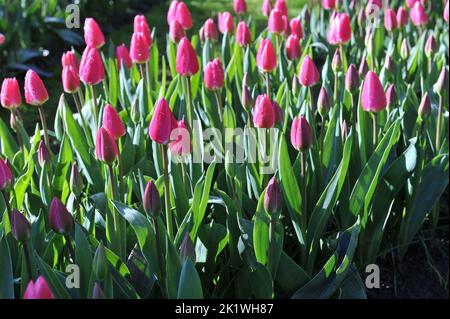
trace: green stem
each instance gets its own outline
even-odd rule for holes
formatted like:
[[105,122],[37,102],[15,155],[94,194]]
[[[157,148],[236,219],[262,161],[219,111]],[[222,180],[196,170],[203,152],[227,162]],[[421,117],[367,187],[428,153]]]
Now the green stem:
[[302,205],[303,203],[302,215],[303,219],[302,226],[304,228],[306,227],[307,217],[307,203],[306,184],[307,184],[306,177],[306,158],[305,151],[301,151],[300,153],[301,159],[301,170],[302,190]]
[[[121,255],[121,241],[119,237],[119,218],[117,210],[114,207],[112,210],[113,217],[114,239],[113,241],[116,251],[117,254]],[[114,176],[114,171],[113,166],[112,164],[108,164],[108,168],[110,181],[111,191],[111,199],[115,201],[117,191]]]
[[49,140],[48,131],[45,115],[44,110],[42,105],[39,105],[38,107],[41,121],[43,128],[44,132],[44,136],[46,145],[49,150],[50,154],[51,153]]
[[267,72],[265,72],[265,76],[266,92],[267,95],[270,99],[270,90],[269,73]]
[[[119,177],[119,187],[120,193],[119,195],[121,200],[124,200],[124,179],[123,181],[124,176],[123,171],[122,152],[120,151],[119,151],[118,158]],[[122,141],[120,137],[118,140],[118,143],[121,150],[122,146]]]
[[270,216],[269,227],[269,245],[268,262],[269,268],[275,267],[273,258],[275,247],[275,221],[273,216]]
[[75,252],[73,248],[71,239],[69,235],[65,235],[64,237],[66,240],[66,245],[68,249],[70,257],[71,258],[73,263],[75,263]]
[[191,129],[193,129],[193,111],[191,87],[191,78],[189,77],[187,77],[187,94],[188,110],[187,115],[189,124]]
[[28,245],[25,241],[23,244],[23,254],[25,259],[25,263],[28,275],[29,280],[34,280],[32,270],[30,258],[28,247]]
[[217,106],[220,122],[223,123],[223,112],[222,107],[220,94],[218,90],[214,90]]
[[441,127],[442,123],[443,103],[443,99],[441,94],[439,94],[439,101],[438,116],[436,130],[436,138],[435,145],[436,153],[439,153],[441,141]]
[[151,86],[149,72],[149,65],[147,61],[145,64],[145,73],[147,88],[147,93],[148,101],[150,108],[149,112],[150,111],[153,109],[153,104],[151,92]]
[[73,98],[77,109],[77,111],[80,116],[83,128],[83,130],[86,136],[87,142],[90,148],[93,148],[94,146],[92,141],[92,137],[89,131],[85,120],[84,117],[80,103],[80,101],[75,94],[73,94]]
[[372,117],[373,127],[373,143],[375,149],[377,145],[378,136],[377,121],[376,117],[376,113],[371,113]]
[[90,85],[92,97],[91,101],[92,101],[91,107],[92,105],[92,110],[94,114],[95,129],[96,128],[98,128],[98,109],[96,95],[95,91],[95,87],[93,84],[91,87]]
[[165,281],[163,280],[165,271],[163,261],[164,259],[161,247],[160,239],[160,235],[158,225],[157,227],[157,222],[156,218],[153,218],[152,221],[153,221],[153,225],[156,241],[158,260],[159,265],[161,273],[161,277],[163,278],[160,278],[161,282]]
[[161,153],[163,162],[164,186],[165,204],[167,231],[168,237],[170,241],[173,241],[173,233],[172,216],[170,204],[170,190],[169,179],[168,166],[167,149],[167,145],[162,145],[161,148]]

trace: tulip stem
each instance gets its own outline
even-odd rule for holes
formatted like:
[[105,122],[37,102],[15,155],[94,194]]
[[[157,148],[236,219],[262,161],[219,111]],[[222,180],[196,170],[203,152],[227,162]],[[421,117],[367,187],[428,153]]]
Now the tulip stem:
[[438,116],[436,130],[436,139],[435,143],[436,153],[439,153],[441,140],[441,127],[442,123],[443,103],[443,99],[441,94],[439,94],[439,99]]
[[17,127],[17,123],[19,120],[18,113],[17,115],[18,109],[17,111],[14,107],[11,111],[11,114],[14,119],[14,127],[11,128],[15,131],[20,148],[24,154],[25,156],[23,141],[19,131]]
[[325,116],[320,116],[321,118],[321,123],[320,138],[320,148],[321,160],[323,157],[323,146],[324,142],[325,124]]
[[[113,208],[112,211],[113,216],[114,232],[114,245],[118,245],[114,248],[116,248],[116,253],[120,255],[121,253],[121,242],[119,236],[119,223],[117,210]],[[110,179],[111,191],[111,199],[115,201],[116,190],[116,186],[114,176],[113,164],[108,164],[109,175]]]
[[75,263],[75,252],[73,248],[71,239],[69,235],[65,235],[64,237],[66,241],[66,245],[68,249],[70,257],[71,258],[73,263]]
[[173,235],[172,216],[170,204],[170,192],[169,179],[168,166],[167,149],[167,145],[161,145],[161,152],[163,163],[164,185],[165,205],[166,217],[167,231],[168,237],[170,241],[173,241]]
[[193,127],[193,108],[192,104],[191,87],[191,78],[189,77],[185,78],[187,79],[187,115],[189,124],[192,129]]
[[221,102],[221,98],[218,90],[214,90],[216,100],[219,116],[220,122],[223,123],[222,106]]
[[353,119],[353,129],[355,132],[356,133],[357,118],[358,104],[358,96],[356,93],[352,93],[352,97],[353,103],[352,107]]
[[270,268],[274,269],[273,258],[275,246],[275,220],[273,216],[270,216],[269,227],[269,245],[268,262],[269,268]]
[[377,145],[378,135],[377,122],[376,115],[375,113],[371,113],[372,117],[373,127],[373,142],[375,149]]
[[307,215],[307,203],[306,184],[307,184],[306,177],[306,158],[305,151],[301,151],[300,153],[301,159],[301,169],[302,189],[302,197],[303,209],[302,213],[303,221],[303,227],[306,227]]
[[91,105],[93,109],[92,110],[94,114],[95,128],[98,128],[98,112],[97,107],[98,109],[96,95],[95,91],[95,87],[96,86],[92,85],[89,87],[91,88],[92,98],[92,103]]
[[269,73],[267,72],[265,72],[265,76],[266,88],[266,93],[270,100],[270,92],[269,77]]
[[81,119],[82,124],[84,132],[86,136],[87,142],[90,148],[94,148],[93,143],[91,139],[92,137],[88,130],[84,117],[82,113],[82,109],[79,101],[75,94],[73,94],[73,99],[74,99],[77,110],[78,113]]
[[38,106],[41,122],[43,127],[44,133],[45,142],[50,154],[52,153],[50,147],[48,132],[47,125],[46,121],[45,116],[44,110],[42,105],[40,105]]
[[145,73],[147,85],[147,88],[148,102],[150,106],[150,110],[153,110],[153,104],[151,92],[151,86],[149,72],[149,65],[147,61],[145,64]]
[[158,278],[162,281],[163,281],[164,273],[165,273],[164,269],[163,260],[163,255],[161,247],[160,236],[159,229],[157,225],[157,218],[152,218],[154,231],[155,235],[157,249],[159,268],[160,266],[161,276],[163,278]]
[[250,111],[247,111],[248,119],[248,127],[251,128],[253,127],[251,113]]
[[124,200],[124,186],[123,175],[124,177],[123,171],[122,152],[122,139],[120,138],[119,137],[118,141],[120,152],[119,150],[118,156],[118,160],[119,178],[119,187],[120,193],[119,195],[121,200]]
[[25,241],[23,244],[23,254],[25,259],[25,263],[28,275],[28,279],[30,280],[34,280],[32,270],[30,258],[28,247],[28,245]]

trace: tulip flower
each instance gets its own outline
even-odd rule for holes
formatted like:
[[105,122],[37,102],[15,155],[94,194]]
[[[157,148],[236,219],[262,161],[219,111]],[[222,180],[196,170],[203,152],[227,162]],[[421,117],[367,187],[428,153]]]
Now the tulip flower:
[[169,26],[173,21],[177,20],[176,19],[176,13],[177,7],[179,3],[178,1],[174,0],[173,0],[170,5],[167,14],[167,22]]
[[185,31],[181,25],[181,24],[177,23],[179,22],[175,20],[169,25],[169,35],[172,42],[177,43],[184,37],[186,36]]
[[12,184],[13,178],[12,172],[9,166],[6,161],[4,161],[0,156],[0,190],[4,190],[6,189]]
[[[257,65],[260,71],[264,73],[272,72],[276,69],[277,63],[276,53],[274,47],[269,39],[264,39],[260,43],[256,58]],[[268,85],[268,80],[266,84]]]
[[407,60],[409,56],[409,48],[408,43],[406,38],[404,38],[401,45],[400,51],[400,55],[403,60]]
[[218,13],[218,23],[219,31],[223,34],[232,34],[234,31],[234,24],[232,15],[228,12]]
[[166,145],[170,140],[170,136],[173,129],[177,127],[177,123],[174,117],[167,101],[163,98],[160,98],[155,105],[155,109],[149,127],[149,135],[152,140],[157,143]]
[[271,215],[271,216],[275,216],[281,213],[282,206],[283,200],[282,193],[280,188],[275,177],[272,177],[269,182],[267,186],[264,198],[264,207],[267,213]]
[[406,0],[406,3],[409,8],[412,8],[413,7],[415,3],[419,1],[420,3],[420,0]]
[[132,67],[132,63],[133,63],[128,50],[125,44],[122,43],[122,44],[117,47],[116,50],[116,55],[119,71],[123,65],[124,66],[128,69],[130,69]]
[[144,194],[143,199],[143,206],[145,213],[153,217],[153,218],[157,218],[157,217],[161,210],[161,206],[160,195],[158,190],[156,186],[152,180],[150,180],[147,184]]
[[70,190],[77,198],[81,195],[84,185],[82,177],[78,170],[76,163],[74,163],[71,168],[71,173],[69,183]]
[[236,36],[236,42],[239,46],[244,47],[245,47],[251,44],[252,39],[252,35],[250,30],[245,21],[240,21],[237,27]]
[[449,1],[447,1],[444,9],[443,16],[444,19],[448,24],[449,20]]
[[38,161],[41,167],[43,167],[45,163],[49,161],[51,158],[49,151],[44,141],[42,140],[41,140],[38,147]]
[[34,283],[31,279],[27,286],[23,296],[23,299],[55,299],[54,295],[53,294],[44,277],[40,275]]
[[331,18],[329,30],[327,36],[328,42],[332,45],[341,45],[345,44],[349,42],[351,38],[352,32],[349,16],[344,13],[339,13]]
[[[430,34],[426,42],[425,47],[425,52],[426,56],[430,59],[435,52],[436,52],[437,48],[436,40],[433,34]],[[430,68],[429,70],[431,71]]]
[[331,10],[335,8],[336,4],[336,0],[322,0],[322,5],[325,10]]
[[408,14],[405,8],[401,6],[397,11],[397,19],[398,25],[399,27],[403,27],[407,25],[408,23]]
[[317,68],[313,61],[308,54],[307,54],[303,60],[300,70],[299,78],[299,82],[304,86],[311,87],[318,83],[320,79],[320,76]]
[[199,65],[196,53],[189,40],[185,36],[180,42],[178,46],[177,54],[176,59],[176,70],[181,76],[190,77],[196,74],[199,70]]
[[11,214],[11,232],[14,238],[18,241],[22,243],[26,242],[31,236],[31,225],[30,223],[22,213],[20,213],[17,209],[13,209],[12,213]]
[[[173,156],[184,157],[192,152],[192,145],[190,137],[189,127],[183,115],[183,119],[177,122],[177,127],[173,130],[171,136],[173,141],[169,143],[169,149]],[[173,137],[174,131],[177,135],[174,140]]]
[[348,92],[353,93],[359,88],[359,75],[357,70],[354,64],[351,64],[348,69],[346,74],[345,81],[345,87]]
[[365,77],[368,71],[368,67],[366,57],[364,54],[361,59],[361,60],[358,71],[360,77]]
[[385,28],[387,31],[391,31],[395,30],[398,26],[397,17],[395,11],[394,11],[390,8],[386,10],[384,16],[384,22]]
[[12,110],[17,108],[21,105],[22,101],[21,95],[17,79],[15,78],[5,78],[3,81],[0,94],[1,98],[1,103],[3,107]]
[[81,81],[88,85],[95,85],[101,82],[105,78],[103,62],[99,52],[96,47],[87,46],[84,51],[81,60],[79,74]]
[[386,108],[387,104],[385,93],[382,85],[377,75],[373,71],[369,71],[366,76],[364,82],[362,96],[362,110],[369,112],[375,112],[373,113],[379,112]]
[[434,90],[438,95],[439,99],[438,112],[438,116],[436,128],[435,150],[440,152],[441,144],[442,118],[443,116],[443,96],[444,90],[448,89],[448,73],[445,65],[443,65],[441,72],[437,81],[434,85]]
[[247,111],[248,115],[248,123],[250,127],[251,125],[251,121],[250,112],[253,107],[253,102],[254,102],[248,87],[247,86],[248,73],[245,73],[243,78],[242,85],[241,103],[245,110]]
[[328,94],[325,88],[322,85],[317,102],[317,107],[318,111],[322,118],[324,118],[329,111],[330,109],[330,99]]
[[274,116],[275,120],[274,124],[282,125],[284,120],[284,115],[282,110],[278,103],[275,101],[273,101],[272,104],[274,111]]
[[223,69],[221,59],[217,58],[212,61],[208,62],[208,63],[205,68],[204,73],[204,77],[205,87],[210,90],[218,90],[222,88],[224,84],[224,71]]
[[280,11],[283,16],[288,16],[288,10],[287,5],[285,0],[276,0],[275,4],[273,9],[276,10]]
[[61,63],[63,68],[67,66],[72,66],[78,75],[79,69],[79,62],[77,57],[74,51],[68,51],[62,54]]
[[4,44],[6,40],[6,38],[4,34],[2,33],[0,33],[0,46]]
[[285,22],[283,19],[283,15],[279,10],[275,9],[271,11],[268,22],[268,30],[273,33],[276,34],[280,34],[284,32],[285,28]]
[[49,210],[49,223],[52,230],[56,233],[63,235],[68,235],[72,229],[74,224],[72,216],[68,211],[64,205],[59,198],[55,197],[52,200]]
[[84,37],[86,45],[92,47],[101,48],[105,43],[104,35],[96,21],[92,18],[87,18],[85,19],[84,28]]
[[125,129],[121,119],[119,115],[113,106],[109,104],[107,104],[104,109],[103,114],[103,127],[107,130],[108,130],[111,136],[116,140],[125,135]]
[[213,19],[209,18],[210,19],[207,19],[204,25],[204,35],[205,39],[207,39],[213,42],[215,42],[218,38],[218,31]]
[[301,55],[300,39],[298,38],[296,34],[292,34],[287,38],[285,46],[286,46],[286,54],[287,58],[291,61],[295,61],[299,59]]
[[262,14],[267,17],[271,14],[270,13],[272,10],[273,9],[272,0],[263,0],[262,9]]
[[312,137],[312,131],[310,126],[308,122],[304,116],[295,117],[292,124],[291,131],[291,142],[294,148],[299,151],[305,151],[309,149],[312,145],[313,140]]
[[290,20],[290,23],[289,23],[292,34],[294,34],[300,39],[304,38],[303,37],[303,30],[300,19],[296,18],[294,18]]
[[187,6],[184,2],[178,2],[177,6],[176,4],[176,9],[175,18],[185,30],[191,29],[193,25],[191,14]]
[[104,127],[100,127],[97,134],[96,140],[95,151],[97,159],[98,159],[110,165],[118,156],[118,150],[117,145],[114,138],[108,130]]
[[388,108],[391,109],[393,108],[397,99],[397,96],[394,84],[391,84],[386,92],[386,103]]
[[340,53],[338,48],[337,47],[333,56],[332,63],[331,62],[333,72],[337,75],[337,73],[341,71],[342,65],[342,61]]
[[425,92],[425,94],[423,96],[420,104],[418,110],[419,117],[422,119],[424,119],[430,115],[432,110],[431,109],[431,103],[427,92]]
[[412,21],[415,26],[420,26],[424,25],[428,23],[428,17],[422,4],[420,1],[417,1],[411,9],[410,14],[411,21]]
[[133,63],[140,64],[144,64],[148,62],[149,58],[149,45],[144,34],[142,33],[133,33],[132,40],[131,38],[130,52],[130,56],[133,62]]
[[134,19],[133,29],[133,33],[142,33],[144,36],[147,44],[150,48],[153,44],[153,39],[151,35],[150,29],[146,19],[144,15],[136,15]]
[[273,105],[268,96],[269,95],[259,95],[256,100],[253,115],[253,122],[256,128],[272,128],[275,123],[275,114]]
[[68,65],[63,68],[62,74],[62,78],[63,88],[66,93],[72,94],[77,92],[80,86],[80,80],[77,72],[72,65]]
[[238,15],[243,15],[246,13],[247,9],[247,7],[246,0],[234,0],[233,6],[234,12]]
[[393,64],[392,59],[390,54],[389,53],[386,57],[384,67],[389,73],[392,73],[394,71],[393,68]]

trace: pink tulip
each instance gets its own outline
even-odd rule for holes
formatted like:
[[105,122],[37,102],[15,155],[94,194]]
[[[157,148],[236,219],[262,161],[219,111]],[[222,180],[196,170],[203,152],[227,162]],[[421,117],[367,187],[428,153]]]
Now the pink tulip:
[[334,9],[336,4],[336,0],[322,0],[322,5],[324,9],[329,10]]
[[351,64],[348,68],[345,78],[345,87],[348,92],[353,93],[359,88],[359,84],[360,82],[358,70],[356,68],[354,64]]
[[250,45],[252,40],[252,35],[250,30],[245,21],[240,21],[237,27],[236,36],[236,42],[239,46],[244,47]]
[[386,108],[387,104],[386,96],[382,85],[377,75],[373,71],[369,71],[366,76],[364,82],[362,95],[361,100],[362,98],[362,107],[364,111],[371,112],[377,112],[381,111]]
[[277,65],[276,55],[275,50],[270,40],[269,39],[265,39],[261,41],[258,51],[256,59],[257,65],[260,71],[263,72],[271,72],[275,70]]
[[133,62],[134,63],[139,64],[143,64],[149,61],[149,46],[145,36],[143,33],[133,33],[132,40],[131,38],[130,52],[130,56]]
[[0,33],[0,46],[4,44],[6,40],[6,38],[4,34],[2,33]]
[[278,103],[275,100],[272,104],[274,110],[275,124],[282,125],[284,120],[284,115],[282,110]]
[[420,2],[420,0],[406,0],[406,3],[409,8],[412,8],[415,4],[416,2]]
[[106,128],[100,127],[97,134],[96,141],[95,150],[97,159],[98,159],[108,164],[111,164],[117,158],[119,153],[117,145],[114,138]]
[[105,43],[104,35],[96,21],[92,18],[87,18],[85,19],[84,28],[84,37],[86,45],[89,46],[98,48],[102,47]]
[[443,16],[444,19],[448,24],[449,20],[449,1],[447,1],[447,2],[444,9]]
[[177,7],[179,3],[178,1],[174,0],[173,0],[170,5],[167,14],[167,22],[169,26],[173,21],[177,20],[176,19],[176,13]]
[[171,110],[167,101],[163,97],[157,101],[153,115],[149,127],[149,135],[151,139],[155,142],[159,144],[166,144],[170,141],[171,131],[177,127],[177,122]]
[[78,75],[75,69],[70,65],[64,67],[62,73],[62,78],[63,88],[65,92],[70,94],[74,93],[79,89],[80,85],[80,80]]
[[146,19],[144,15],[136,15],[134,19],[134,24],[133,33],[142,33],[144,36],[146,40],[149,47],[153,46],[153,39],[151,35],[150,29]]
[[51,157],[48,149],[44,141],[45,140],[41,140],[38,147],[38,161],[40,166],[42,167],[46,164],[45,163],[51,160]]
[[39,276],[35,283],[31,280],[29,282],[23,296],[23,299],[55,299],[55,298],[44,277],[43,276]]
[[125,44],[122,43],[121,45],[116,48],[116,56],[119,70],[121,69],[122,65],[129,69],[132,67],[132,61],[128,50]]
[[184,2],[179,2],[176,6],[176,11],[175,18],[185,30],[191,29],[193,25],[191,14],[187,6]]
[[224,84],[224,71],[223,69],[221,59],[217,58],[207,64],[204,71],[204,77],[205,87],[210,90],[217,90],[222,88]]
[[144,192],[143,201],[143,206],[145,213],[155,218],[160,213],[161,209],[161,205],[160,194],[156,186],[152,180],[150,180],[147,184],[147,185]]
[[419,1],[415,3],[410,12],[410,17],[412,21],[415,26],[419,26],[424,25],[428,23],[428,17],[422,4],[420,1]]
[[266,94],[262,95],[259,95],[256,100],[253,115],[253,120],[255,127],[260,128],[272,128],[275,123],[275,115],[274,108],[268,96]]
[[22,101],[21,95],[18,82],[16,78],[5,78],[3,81],[1,89],[1,103],[4,108],[13,109],[18,107],[21,105]]
[[264,198],[264,207],[267,213],[271,214],[272,215],[276,215],[280,213],[282,208],[283,199],[281,189],[278,184],[275,177],[272,177],[269,182],[267,186],[266,192]]
[[122,121],[119,115],[113,106],[109,104],[107,104],[104,109],[103,114],[103,127],[108,130],[112,137],[117,140],[119,138],[125,135],[125,129]]
[[15,208],[14,208],[11,214],[11,232],[14,238],[18,241],[22,243],[26,242],[31,236],[31,225],[27,218]]
[[176,129],[177,137],[173,141],[169,143],[169,149],[172,155],[177,156],[184,156],[189,155],[192,151],[192,144],[190,138],[189,127],[184,117],[183,116],[183,120],[178,121]]
[[72,229],[74,224],[72,216],[64,205],[59,198],[55,197],[52,200],[49,210],[49,223],[52,230],[56,233],[60,234],[65,235],[69,234]]
[[408,18],[409,20],[408,14],[405,8],[404,7],[400,7],[397,12],[397,19],[398,25],[399,27],[403,27],[407,25],[408,23]]
[[292,34],[294,34],[300,39],[304,38],[303,37],[303,30],[300,19],[296,18],[292,18],[290,22],[290,27]]
[[437,50],[437,45],[436,40],[433,34],[430,34],[426,42],[424,50],[427,57],[431,57]]
[[350,24],[350,20],[347,14],[343,13],[337,13],[331,20],[329,30],[327,35],[328,41],[331,45],[341,45],[346,43],[350,41],[352,33],[351,25]]
[[3,160],[0,156],[0,190],[2,190],[9,187],[11,184],[13,180],[13,177],[12,172],[9,166],[6,161],[7,160]]
[[314,62],[307,54],[303,60],[300,70],[299,78],[299,82],[304,86],[310,87],[313,86],[319,82],[320,78],[320,76],[317,68]]
[[274,10],[276,10],[280,11],[283,16],[288,16],[288,10],[287,5],[285,0],[276,0],[274,7]]
[[211,41],[216,41],[218,38],[218,31],[213,19],[210,18],[205,22],[204,27],[204,33],[205,39],[207,39]]
[[385,28],[387,31],[391,31],[395,30],[398,26],[397,17],[396,12],[391,9],[390,8],[386,10],[384,16],[384,22]]
[[64,67],[69,65],[73,67],[77,74],[79,71],[79,62],[77,57],[74,51],[68,51],[64,53],[63,53],[61,61],[62,66],[64,69]]
[[219,29],[222,34],[232,34],[234,31],[234,23],[232,15],[228,12],[218,13],[218,25]]
[[169,35],[172,42],[177,43],[184,37],[186,36],[185,33],[185,31],[181,25],[181,24],[177,23],[179,22],[175,20],[169,25]]
[[286,43],[286,55],[287,57],[290,61],[294,61],[298,59],[301,55],[300,39],[294,33],[287,38]]
[[42,105],[48,100],[49,96],[44,84],[39,76],[36,72],[32,70],[28,70],[25,77],[25,83],[24,87],[26,103],[30,105],[39,106],[37,105]]
[[279,10],[275,9],[271,11],[268,22],[268,30],[273,33],[278,34],[280,34],[284,32],[285,28],[285,22],[283,19],[283,15]]
[[263,15],[267,17],[269,16],[271,11],[272,11],[273,7],[272,2],[271,0],[263,0],[262,11]]
[[234,0],[233,7],[235,13],[239,15],[242,15],[246,13],[247,9],[247,7],[246,0]]
[[178,73],[182,76],[190,77],[195,74],[199,71],[199,64],[196,53],[189,40],[185,36],[180,42],[178,46],[177,54],[176,59],[176,69]]
[[312,137],[312,131],[310,126],[308,122],[302,114],[300,117],[295,117],[292,124],[291,131],[291,143],[296,150],[301,151],[305,151],[309,149],[312,145],[313,140]]
[[104,68],[102,59],[99,52],[96,47],[88,47],[84,51],[81,60],[79,74],[80,79],[86,84],[91,85],[95,85],[103,81],[104,77]]

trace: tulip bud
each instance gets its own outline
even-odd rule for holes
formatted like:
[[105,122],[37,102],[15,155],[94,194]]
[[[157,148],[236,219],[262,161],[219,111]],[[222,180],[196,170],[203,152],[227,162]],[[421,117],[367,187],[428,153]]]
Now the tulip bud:
[[437,81],[434,86],[434,91],[441,97],[444,91],[448,86],[448,73],[446,69],[445,65],[443,65],[441,72]]
[[332,61],[332,70],[333,70],[335,74],[339,72],[340,71],[342,67],[342,63],[338,47],[335,51]]
[[176,21],[176,13],[177,7],[179,3],[178,1],[174,0],[173,0],[170,5],[167,14],[167,23],[170,25],[175,19]]
[[35,283],[31,280],[29,282],[23,296],[23,299],[55,299],[54,295],[53,294],[44,277],[43,276],[39,276]]
[[429,116],[429,115],[431,112],[431,103],[427,92],[423,95],[418,111],[419,117],[422,119],[424,119]]
[[101,241],[96,250],[93,261],[93,272],[97,280],[101,281],[105,280],[109,272],[109,263],[106,257],[105,249],[103,243]]
[[250,30],[245,21],[241,21],[238,25],[236,33],[236,42],[239,46],[244,47],[250,45],[252,40],[252,35]]
[[49,210],[49,223],[52,230],[56,233],[64,235],[68,235],[73,227],[73,218],[59,198],[55,197],[52,200]]
[[328,42],[332,45],[340,45],[348,43],[351,39],[352,31],[350,21],[350,19],[348,15],[344,13],[337,13],[331,20],[329,30],[327,36]]
[[148,25],[147,21],[144,15],[136,15],[134,19],[133,29],[133,33],[140,33],[144,35],[148,47],[151,47],[153,44],[153,39],[151,35],[150,29]]
[[260,44],[257,54],[256,60],[258,67],[261,72],[271,72],[275,70],[277,65],[277,60],[275,50],[270,40],[268,39],[263,39]]
[[145,212],[149,215],[154,218],[158,218],[157,217],[161,210],[161,206],[160,195],[158,190],[156,186],[152,180],[150,180],[147,184],[144,194],[143,199],[143,207]]
[[336,0],[322,0],[322,5],[325,10],[329,10],[334,9],[336,4]]
[[285,46],[286,46],[286,55],[287,57],[290,61],[294,61],[300,58],[301,54],[300,39],[294,33],[287,38]]
[[284,116],[283,112],[281,108],[277,102],[275,100],[272,104],[274,111],[275,120],[275,124],[281,125],[283,124]]
[[234,23],[232,15],[228,12],[218,13],[218,25],[219,29],[222,34],[232,34],[234,31]]
[[273,10],[277,10],[281,12],[283,16],[288,16],[288,10],[287,5],[285,0],[276,0]]
[[205,26],[202,26],[199,30],[199,38],[202,44],[205,43],[206,40],[205,35]]
[[72,68],[76,71],[77,75],[79,71],[79,62],[77,57],[74,51],[68,51],[62,54],[61,63],[63,68],[67,66],[72,66]]
[[398,27],[397,16],[394,10],[393,10],[389,8],[389,9],[386,10],[384,16],[384,21],[385,29],[388,31],[393,31]]
[[346,120],[344,119],[341,125],[341,135],[343,140],[345,141],[347,139],[348,135],[348,125]]
[[51,159],[50,154],[44,140],[41,140],[38,147],[38,161],[41,167],[43,167],[45,163]]
[[84,37],[86,45],[89,46],[98,48],[102,47],[105,43],[104,35],[103,34],[99,26],[96,21],[92,18],[87,18],[85,19],[84,28]]
[[14,208],[11,214],[11,231],[13,236],[17,241],[21,242],[25,242],[30,238],[31,234],[31,225],[24,215],[20,213],[17,209]]
[[269,16],[271,12],[273,7],[272,2],[271,0],[263,0],[262,8],[262,12],[264,16],[268,17]]
[[188,232],[185,232],[180,248],[180,256],[183,260],[188,258],[192,260],[194,263],[196,260],[196,254],[194,245],[190,237]]
[[20,106],[22,102],[22,100],[18,83],[16,78],[5,78],[3,81],[1,89],[1,103],[4,108],[12,109],[16,108]]
[[435,38],[432,33],[430,35],[427,40],[425,46],[425,53],[428,58],[431,58],[434,53],[436,52],[437,48],[437,46]]
[[317,102],[317,106],[319,114],[323,117],[329,112],[330,106],[330,101],[329,96],[325,88],[322,85]]
[[81,81],[86,84],[91,85],[95,85],[103,81],[104,77],[104,69],[103,62],[101,58],[100,54],[96,47],[91,47],[87,46],[84,51],[81,60],[79,74]]
[[294,34],[299,38],[297,39],[302,39],[303,37],[303,30],[300,19],[296,18],[292,18],[294,19],[291,19],[290,23],[289,23],[292,34]]
[[449,23],[449,1],[447,0],[444,10],[443,15],[444,20],[448,23]]
[[181,24],[177,23],[179,22],[175,20],[169,25],[169,35],[172,42],[177,43],[183,38],[186,36],[185,31],[181,25]]
[[305,151],[309,149],[312,145],[313,140],[312,137],[312,131],[310,126],[303,114],[302,116],[294,118],[291,129],[291,142],[294,148],[299,151]]
[[391,84],[388,89],[386,93],[387,108],[392,109],[395,105],[397,98],[396,90],[395,89],[394,84]]
[[387,104],[386,97],[383,87],[377,75],[373,71],[369,71],[366,76],[364,82],[362,96],[362,109],[367,112],[378,112],[386,108]]
[[275,115],[273,106],[268,96],[264,94],[265,95],[259,95],[256,100],[255,105],[253,116],[253,120],[255,127],[262,128],[273,128],[275,121]]
[[95,282],[94,285],[92,295],[92,299],[97,300],[107,299],[106,298],[106,297],[101,286],[98,282]]
[[368,67],[367,63],[366,58],[367,57],[363,56],[362,57],[358,72],[360,77],[365,77],[368,71]]
[[[192,152],[192,145],[190,137],[190,130],[184,116],[183,116],[182,120],[178,121],[177,125],[176,130],[171,132],[171,137],[173,141],[169,143],[169,149],[171,153],[175,156],[182,157],[188,155]],[[178,135],[176,137],[174,140],[173,138],[174,133]]]
[[32,70],[28,70],[25,77],[25,83],[24,87],[26,103],[35,106],[42,105],[48,100],[49,96],[44,84],[39,76],[36,72]]
[[307,54],[303,60],[300,70],[299,78],[299,82],[304,86],[311,87],[318,83],[320,79],[320,76],[316,66],[314,62],[309,56]]
[[218,37],[218,31],[213,19],[209,18],[210,19],[207,19],[204,25],[204,35],[205,39],[207,39],[213,42],[217,41]]
[[69,184],[71,192],[78,198],[81,194],[84,186],[83,180],[81,174],[79,173],[77,165],[74,163],[72,166],[71,171],[70,180]]
[[205,87],[209,90],[218,90],[222,88],[224,84],[224,71],[223,69],[221,59],[217,58],[212,61],[208,62],[208,63],[205,68],[204,73],[204,77]]
[[275,9],[271,11],[268,22],[268,30],[273,33],[276,34],[280,34],[284,31],[285,27],[283,19],[283,14],[279,11]]
[[6,40],[6,38],[4,34],[2,33],[0,33],[0,46],[4,44]]
[[345,81],[345,87],[348,92],[354,94],[359,87],[359,75],[357,70],[354,64],[351,64],[348,69],[346,74]]
[[242,91],[241,102],[243,107],[249,112],[253,106],[253,100],[250,92],[247,86],[247,83],[248,73],[245,73],[243,78],[242,87]]
[[6,160],[4,161],[0,156],[0,190],[2,190],[6,189],[12,184],[13,178],[12,172]]
[[405,27],[408,23],[408,14],[405,8],[404,7],[400,7],[397,12],[397,18],[398,26],[401,27]]
[[264,207],[267,213],[271,215],[272,216],[276,216],[280,214],[281,213],[282,205],[283,200],[281,190],[277,182],[275,177],[272,177],[269,182],[267,186],[264,198]]
[[363,7],[361,7],[360,11],[359,11],[357,19],[359,27],[363,27],[366,20],[366,16],[365,11]]
[[175,18],[181,25],[185,30],[191,29],[193,25],[191,14],[187,6],[184,2],[179,2],[176,6]]
[[419,26],[424,25],[428,23],[428,17],[426,12],[421,2],[417,1],[411,9],[410,12],[410,16],[411,20],[415,26]]
[[74,68],[70,65],[65,67],[64,66],[62,73],[62,78],[63,88],[65,92],[71,94],[76,93],[80,86],[80,80],[78,74]]
[[132,61],[128,50],[126,46],[122,43],[121,45],[116,48],[116,56],[119,70],[121,69],[122,65],[129,69],[132,67]]
[[131,38],[130,52],[130,56],[133,62],[137,64],[143,64],[149,61],[149,45],[144,34],[142,33],[133,33],[132,40]]
[[95,149],[97,159],[98,159],[110,165],[118,156],[118,150],[117,145],[114,138],[106,128],[100,127],[97,133]]
[[139,101],[139,99],[137,98],[135,98],[131,106],[131,112],[130,110],[131,116],[131,120],[132,118],[133,123],[137,124],[139,122],[140,118]]
[[234,0],[233,6],[234,12],[238,15],[242,15],[246,13],[247,9],[247,5],[245,0]]
[[407,60],[409,56],[409,47],[406,39],[407,38],[403,39],[400,51],[400,55],[403,60]]
[[159,144],[166,144],[169,142],[171,133],[173,129],[177,127],[177,122],[173,115],[168,103],[164,98],[160,98],[155,105],[155,109],[149,127],[149,135],[151,139],[155,142]]
[[189,77],[196,74],[199,70],[199,65],[196,53],[189,40],[185,36],[180,42],[178,46],[177,54],[176,59],[176,69],[178,73],[182,76]]
[[393,64],[392,60],[391,55],[388,54],[386,57],[385,64],[384,63],[384,68],[390,73],[391,73],[395,70],[393,68]]
[[103,127],[107,130],[108,130],[112,137],[117,140],[118,139],[124,135],[125,135],[125,129],[121,119],[119,115],[113,106],[109,104],[107,104],[104,109],[103,114]]
[[13,113],[15,112],[10,112],[10,127],[15,131],[17,131],[17,124],[19,120],[15,114]]

